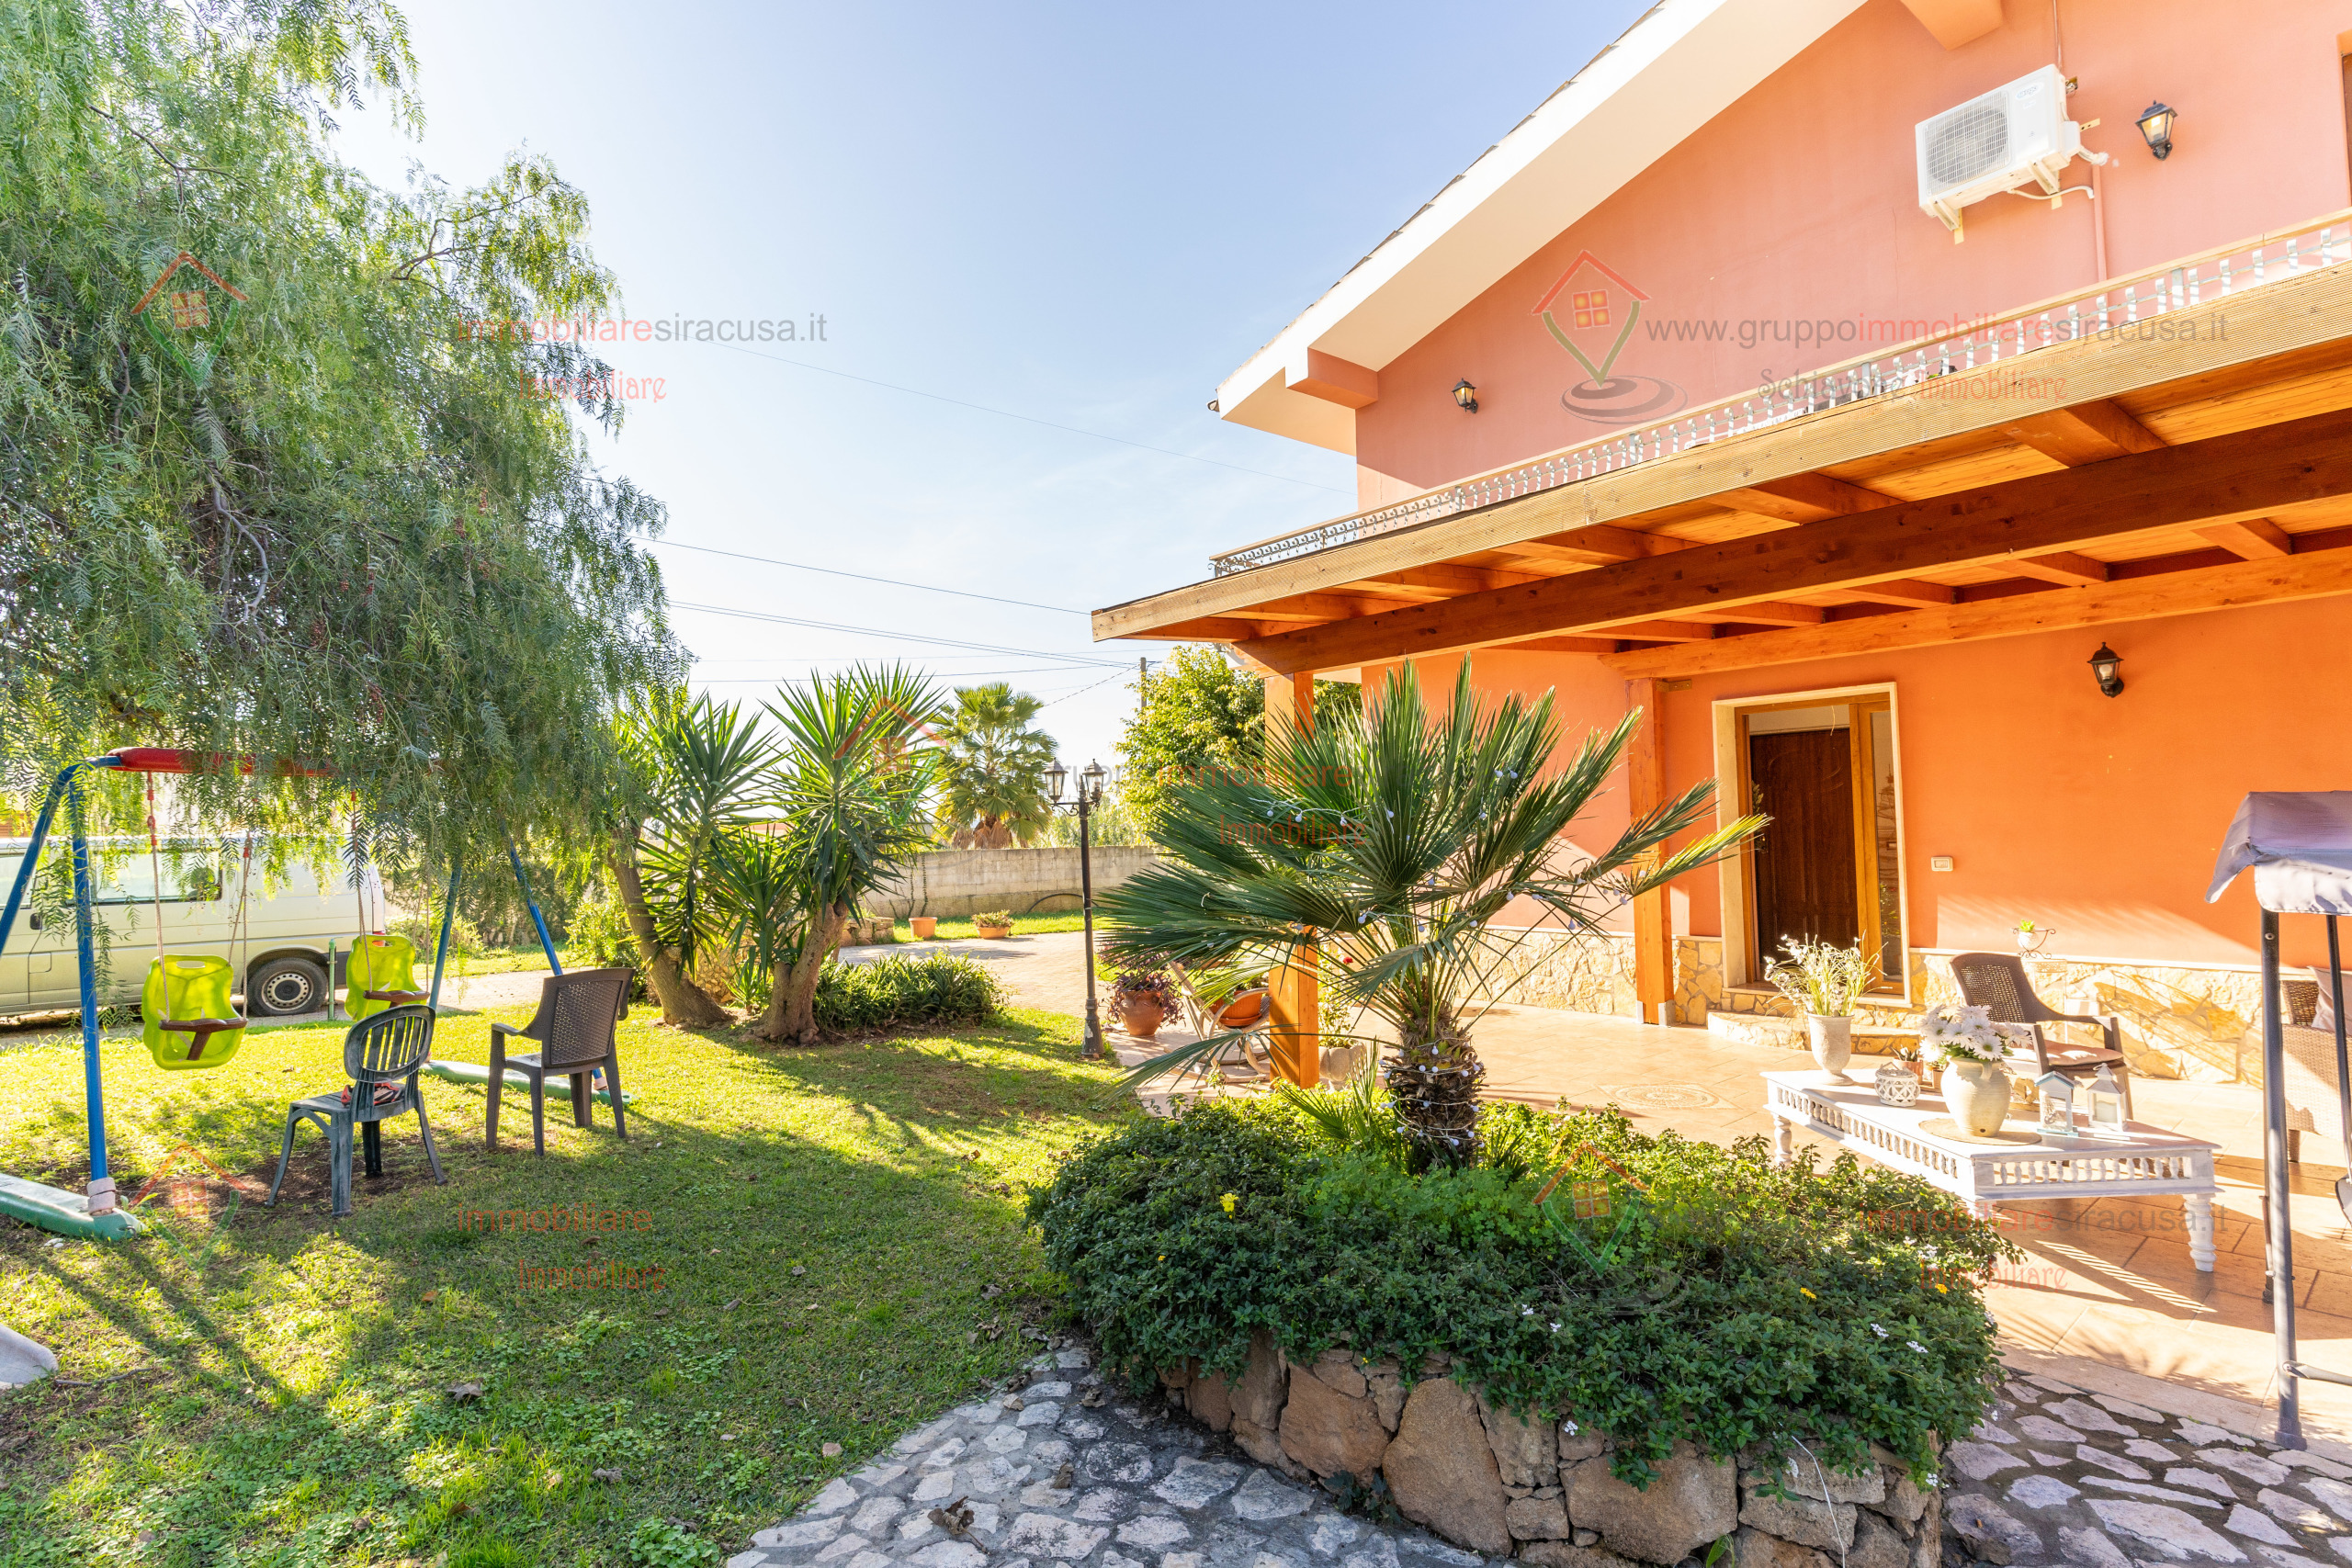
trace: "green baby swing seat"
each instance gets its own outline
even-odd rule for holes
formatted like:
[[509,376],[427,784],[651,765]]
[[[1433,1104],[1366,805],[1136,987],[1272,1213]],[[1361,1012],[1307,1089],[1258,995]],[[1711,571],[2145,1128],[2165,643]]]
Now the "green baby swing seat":
[[225,958],[196,954],[165,954],[153,961],[142,996],[143,1040],[156,1066],[170,1070],[211,1068],[227,1063],[241,1043],[247,1021],[236,1010],[232,998],[234,969]]

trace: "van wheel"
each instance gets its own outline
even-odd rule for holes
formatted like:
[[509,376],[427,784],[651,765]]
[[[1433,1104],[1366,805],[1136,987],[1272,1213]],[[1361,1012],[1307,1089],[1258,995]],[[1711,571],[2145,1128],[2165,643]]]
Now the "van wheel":
[[322,966],[300,957],[280,957],[254,966],[248,983],[248,1010],[260,1016],[287,1016],[323,1010],[328,993],[327,977]]

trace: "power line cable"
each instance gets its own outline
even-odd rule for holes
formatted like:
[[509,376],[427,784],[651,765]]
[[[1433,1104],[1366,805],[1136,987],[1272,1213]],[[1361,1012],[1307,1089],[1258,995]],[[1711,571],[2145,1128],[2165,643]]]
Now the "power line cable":
[[889,630],[833,624],[773,614],[672,600],[672,608],[845,634],[978,650],[1005,656],[1042,658],[1058,660],[1076,668],[1117,666],[1124,670],[1125,661],[1030,649],[1013,648]]
[[1071,615],[1083,615],[1087,612],[985,594],[853,572],[667,539],[654,539],[651,543],[676,548],[854,579],[861,581]]
[[1119,678],[1125,671],[1124,664],[1120,671],[1091,684],[1041,703],[1040,710],[1086,693]]
[[1353,493],[1340,488],[1126,439],[923,390],[893,384],[844,371],[758,351],[735,344],[720,344],[725,347],[754,356],[948,404],[1152,452],[1341,494]]

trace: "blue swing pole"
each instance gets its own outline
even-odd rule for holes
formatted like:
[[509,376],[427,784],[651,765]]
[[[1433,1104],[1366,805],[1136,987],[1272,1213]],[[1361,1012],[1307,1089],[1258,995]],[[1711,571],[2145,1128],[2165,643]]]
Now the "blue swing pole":
[[36,819],[25,853],[9,890],[5,905],[0,907],[0,949],[4,949],[12,933],[58,806],[66,794],[68,784],[82,763],[74,763],[62,770],[53,780]]
[[439,998],[451,936],[455,909],[462,877],[462,857],[454,859],[445,903],[445,908],[437,942],[432,987],[428,1005],[437,1013]]
[[77,767],[66,771],[82,1019],[90,1173],[86,1192],[88,1213],[94,1216],[111,1213],[116,1207],[115,1183],[108,1173],[105,1130],[103,1091],[99,1050],[99,1015],[96,984],[92,901],[84,805],[84,789]]
[[550,968],[557,976],[563,973],[562,965],[553,946],[548,926],[533,896],[516,847],[510,841],[510,862]]

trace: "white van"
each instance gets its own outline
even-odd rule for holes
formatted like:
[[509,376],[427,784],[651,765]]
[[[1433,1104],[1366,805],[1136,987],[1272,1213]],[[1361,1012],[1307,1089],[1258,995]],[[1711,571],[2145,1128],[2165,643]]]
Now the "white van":
[[[335,979],[356,935],[381,928],[387,917],[381,887],[371,870],[356,890],[334,863],[332,845],[322,855],[330,867],[324,886],[307,855],[295,855],[276,876],[266,874],[266,843],[255,835],[249,874],[243,864],[244,835],[214,840],[177,839],[153,859],[144,837],[95,837],[89,840],[94,916],[108,931],[109,951],[100,1004],[137,1005],[155,952],[156,870],[162,875],[161,914],[164,946],[167,953],[209,954],[247,964],[245,990],[250,1016],[285,1016],[323,1010],[329,994],[331,942]],[[78,1009],[80,976],[70,892],[71,843],[54,833],[44,845],[37,875],[67,912],[42,917],[30,889],[0,957],[0,1014]],[[0,840],[0,904],[18,874],[28,840]],[[244,930],[237,927],[241,881],[244,890]]]

